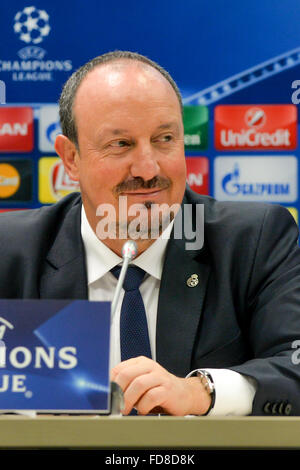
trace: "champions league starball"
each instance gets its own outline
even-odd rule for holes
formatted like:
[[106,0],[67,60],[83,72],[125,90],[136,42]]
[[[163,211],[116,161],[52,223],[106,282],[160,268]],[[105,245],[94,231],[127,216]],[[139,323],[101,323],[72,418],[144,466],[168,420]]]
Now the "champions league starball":
[[15,15],[14,22],[14,30],[21,40],[28,44],[37,44],[42,42],[45,37],[47,37],[51,29],[48,23],[49,16],[45,10],[40,10],[33,6],[27,7],[20,11]]

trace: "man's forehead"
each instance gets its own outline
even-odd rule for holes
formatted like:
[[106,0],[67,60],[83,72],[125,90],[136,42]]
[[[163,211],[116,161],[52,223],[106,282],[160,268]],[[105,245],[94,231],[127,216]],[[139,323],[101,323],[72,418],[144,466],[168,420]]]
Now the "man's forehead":
[[96,95],[105,97],[107,92],[113,92],[123,91],[137,87],[147,90],[155,90],[159,91],[163,90],[175,95],[177,100],[175,92],[166,78],[157,70],[153,67],[145,63],[139,61],[126,59],[121,59],[102,64],[97,66],[89,72],[83,80],[79,87],[76,95],[75,102],[81,99],[82,95],[92,97]]

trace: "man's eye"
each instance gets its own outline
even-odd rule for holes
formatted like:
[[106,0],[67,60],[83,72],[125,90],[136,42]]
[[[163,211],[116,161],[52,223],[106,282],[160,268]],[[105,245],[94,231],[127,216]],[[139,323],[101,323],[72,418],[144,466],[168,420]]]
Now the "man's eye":
[[160,140],[164,142],[168,142],[172,140],[173,138],[173,136],[168,134],[169,135],[165,135],[161,136]]
[[119,147],[124,147],[129,146],[129,143],[127,141],[123,140],[117,140],[119,141],[115,141],[111,143],[111,146],[121,148]]

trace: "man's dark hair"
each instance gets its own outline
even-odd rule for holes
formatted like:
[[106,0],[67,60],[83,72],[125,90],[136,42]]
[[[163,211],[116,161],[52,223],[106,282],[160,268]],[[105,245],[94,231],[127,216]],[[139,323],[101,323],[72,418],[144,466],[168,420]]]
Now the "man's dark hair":
[[91,60],[82,66],[72,74],[65,84],[62,91],[59,102],[59,111],[62,133],[67,137],[78,147],[78,137],[76,124],[74,115],[73,114],[73,106],[77,90],[82,81],[90,71],[98,66],[121,59],[125,59],[137,61],[149,65],[161,73],[171,85],[177,95],[181,109],[182,111],[182,100],[180,92],[176,84],[168,72],[154,61],[138,53],[127,51],[114,51],[99,56]]

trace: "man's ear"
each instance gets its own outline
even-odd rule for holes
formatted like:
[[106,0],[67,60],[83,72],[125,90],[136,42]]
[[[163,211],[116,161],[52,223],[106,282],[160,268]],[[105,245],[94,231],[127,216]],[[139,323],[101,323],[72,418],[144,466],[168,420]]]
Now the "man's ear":
[[55,144],[55,150],[62,160],[66,171],[70,178],[75,181],[79,181],[79,172],[78,163],[79,155],[78,150],[74,143],[69,139],[65,135],[60,134],[56,137]]

